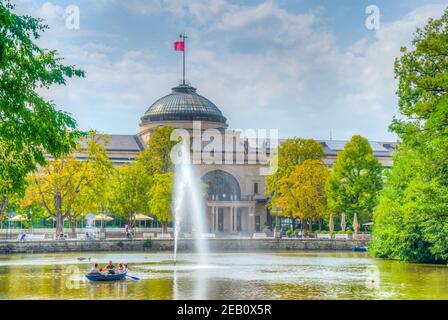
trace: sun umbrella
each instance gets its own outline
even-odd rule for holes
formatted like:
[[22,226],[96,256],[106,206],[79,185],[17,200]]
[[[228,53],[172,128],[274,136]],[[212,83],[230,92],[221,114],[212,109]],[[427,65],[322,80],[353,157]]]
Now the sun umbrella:
[[357,216],[357,212],[356,214],[355,212],[353,220],[353,225],[354,233],[357,234],[359,229],[359,225]]
[[329,219],[329,229],[331,235],[334,231],[334,224],[333,215],[331,212]]
[[13,217],[8,220],[14,222],[20,222],[29,220],[23,215],[17,215]]
[[344,233],[345,233],[346,229],[346,226],[345,213],[342,213],[341,218],[341,228]]
[[104,214],[100,214],[95,217],[96,222],[97,221],[101,221],[101,228],[105,233],[105,229],[104,222],[110,221],[114,220],[114,219]]
[[27,221],[28,219],[23,215],[17,215],[9,219],[9,221],[14,222],[20,222],[20,227],[22,230],[22,223],[23,221]]
[[96,221],[110,221],[114,220],[113,218],[108,216],[104,214],[100,214],[101,215],[97,215],[95,218]]
[[149,216],[142,214],[136,214],[134,218],[135,221],[144,221],[153,220],[153,218]]

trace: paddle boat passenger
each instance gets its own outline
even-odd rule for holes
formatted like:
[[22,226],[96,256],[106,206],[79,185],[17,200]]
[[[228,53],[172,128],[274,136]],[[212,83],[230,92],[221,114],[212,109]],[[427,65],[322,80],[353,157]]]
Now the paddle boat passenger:
[[101,274],[101,272],[99,268],[98,269],[98,265],[97,262],[91,270],[90,269],[90,274]]
[[115,274],[115,267],[112,262],[113,261],[109,261],[108,265],[106,266],[106,270],[107,270],[109,274]]

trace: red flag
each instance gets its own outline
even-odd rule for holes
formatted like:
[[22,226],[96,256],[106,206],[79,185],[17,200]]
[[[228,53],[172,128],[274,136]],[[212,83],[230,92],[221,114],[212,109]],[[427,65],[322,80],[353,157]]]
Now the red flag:
[[184,51],[185,49],[184,41],[176,41],[174,44],[174,50],[177,51]]

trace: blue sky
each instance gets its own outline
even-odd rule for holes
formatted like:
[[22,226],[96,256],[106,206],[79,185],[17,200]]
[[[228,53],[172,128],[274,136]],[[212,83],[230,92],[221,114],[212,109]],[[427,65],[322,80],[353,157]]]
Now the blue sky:
[[[216,103],[228,119],[229,126],[234,129],[278,128],[281,138],[296,136],[324,139],[328,138],[331,130],[334,139],[347,139],[354,134],[361,134],[373,140],[396,140],[387,128],[393,116],[397,112],[393,71],[393,61],[399,54],[399,46],[409,46],[416,27],[423,26],[429,17],[439,18],[447,5],[446,1],[397,0],[379,1],[348,0],[332,1],[279,0],[275,1],[195,0],[130,0],[60,1],[16,0],[18,12],[44,18],[51,29],[45,33],[39,41],[43,47],[57,49],[69,64],[74,64],[87,72],[86,79],[69,81],[66,87],[55,87],[43,94],[56,102],[59,107],[75,116],[82,129],[96,129],[105,133],[128,134],[137,133],[139,120],[149,106],[158,98],[168,93],[181,77],[181,55],[173,51],[172,44],[180,32],[187,32],[190,37],[187,56],[187,77],[200,93]],[[70,30],[65,27],[65,10],[68,5],[77,5],[80,10],[80,30]],[[365,28],[366,6],[374,4],[380,9],[380,27],[377,31]]]

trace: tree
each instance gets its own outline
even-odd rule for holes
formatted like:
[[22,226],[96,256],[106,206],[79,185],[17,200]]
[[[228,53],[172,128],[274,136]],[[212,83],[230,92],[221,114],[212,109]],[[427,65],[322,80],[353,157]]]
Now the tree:
[[153,179],[153,183],[150,189],[148,194],[149,200],[148,204],[151,212],[156,215],[157,219],[163,223],[163,232],[167,232],[168,224],[172,219],[171,209],[172,201],[173,177],[173,173],[165,173],[163,174],[158,174],[154,175]]
[[151,178],[152,182],[151,188],[147,194],[149,198],[148,204],[153,215],[154,213],[158,220],[162,222],[164,232],[167,232],[168,222],[172,221],[171,214],[171,203],[173,180],[173,164],[171,160],[171,153],[172,149],[179,141],[171,141],[171,135],[174,129],[173,127],[166,126],[159,127],[152,133],[148,143],[148,147],[139,156],[137,161]]
[[394,156],[394,167],[387,175],[387,186],[380,194],[378,207],[374,211],[374,227],[373,231],[375,238],[369,249],[378,257],[420,262],[441,262],[447,259],[448,221],[447,217],[448,207],[448,189],[435,180],[427,181],[425,171],[426,161],[417,153],[405,145],[401,145],[398,151]]
[[[308,225],[311,232],[312,230],[312,223],[316,220],[319,224],[320,230],[324,218],[328,212],[326,195],[325,190],[325,186],[330,173],[328,168],[319,160],[305,160],[302,164],[296,165],[294,171],[289,175],[281,179],[280,184],[280,195],[277,201],[283,212],[289,212],[292,218],[299,218]],[[302,222],[302,227],[305,225]]]
[[392,122],[390,129],[398,135],[401,141],[394,158],[394,166],[387,177],[387,187],[380,193],[379,204],[374,214],[374,233],[375,239],[371,245],[372,252],[380,257],[420,262],[443,263],[448,262],[448,131],[448,56],[448,8],[439,20],[430,19],[424,29],[417,29],[412,43],[413,49],[402,48],[402,56],[395,61],[395,74],[399,81],[397,93],[398,97],[399,114]]
[[77,150],[80,153],[85,146],[88,157],[84,160],[78,160],[75,153],[58,159],[52,160],[44,167],[29,175],[29,181],[22,207],[26,207],[32,204],[39,204],[43,206],[49,216],[54,218],[56,222],[56,234],[63,232],[63,224],[65,219],[72,219],[89,210],[100,207],[101,195],[102,186],[105,184],[109,177],[112,165],[108,158],[106,153],[107,137],[103,135],[99,135],[92,131],[84,141],[84,145],[80,144]]
[[321,160],[325,156],[322,145],[318,142],[311,139],[293,138],[286,140],[280,144],[278,152],[278,168],[275,173],[266,177],[266,193],[270,198],[269,205],[272,209],[276,203],[277,205],[277,200],[280,195],[280,183],[281,179],[288,176],[295,168],[299,164],[306,160]]
[[172,148],[178,143],[175,141],[171,141],[171,135],[174,129],[175,128],[167,126],[163,126],[155,129],[150,138],[147,145],[147,149],[140,153],[138,160],[143,166],[149,175],[160,174],[174,171],[173,170],[173,164],[170,157],[171,152]]
[[37,167],[45,165],[45,153],[57,158],[67,154],[73,150],[76,145],[76,140],[84,134],[76,130],[76,121],[65,112],[57,111],[53,102],[47,101],[35,91],[42,88],[48,89],[52,85],[65,85],[65,78],[84,77],[84,72],[73,67],[63,65],[56,51],[48,51],[37,46],[34,42],[47,27],[41,20],[28,16],[18,16],[13,12],[14,6],[9,0],[0,0],[0,197],[4,206],[6,198],[12,194],[24,191],[28,173],[35,171]]
[[336,160],[333,166],[331,174],[326,187],[329,208],[334,212],[340,214],[344,213],[348,215],[347,220],[351,221],[356,212],[361,223],[370,221],[372,212],[377,203],[378,194],[382,187],[382,166],[374,156],[373,152],[368,140],[358,135],[354,135],[349,142],[345,145],[344,150],[338,153]]
[[148,202],[148,193],[151,186],[151,177],[146,172],[144,168],[140,163],[136,162],[129,166],[119,167],[115,168],[109,191],[109,199],[108,204],[109,208],[113,213],[126,218],[130,227],[133,228],[135,223],[135,215],[139,213],[149,213]]

